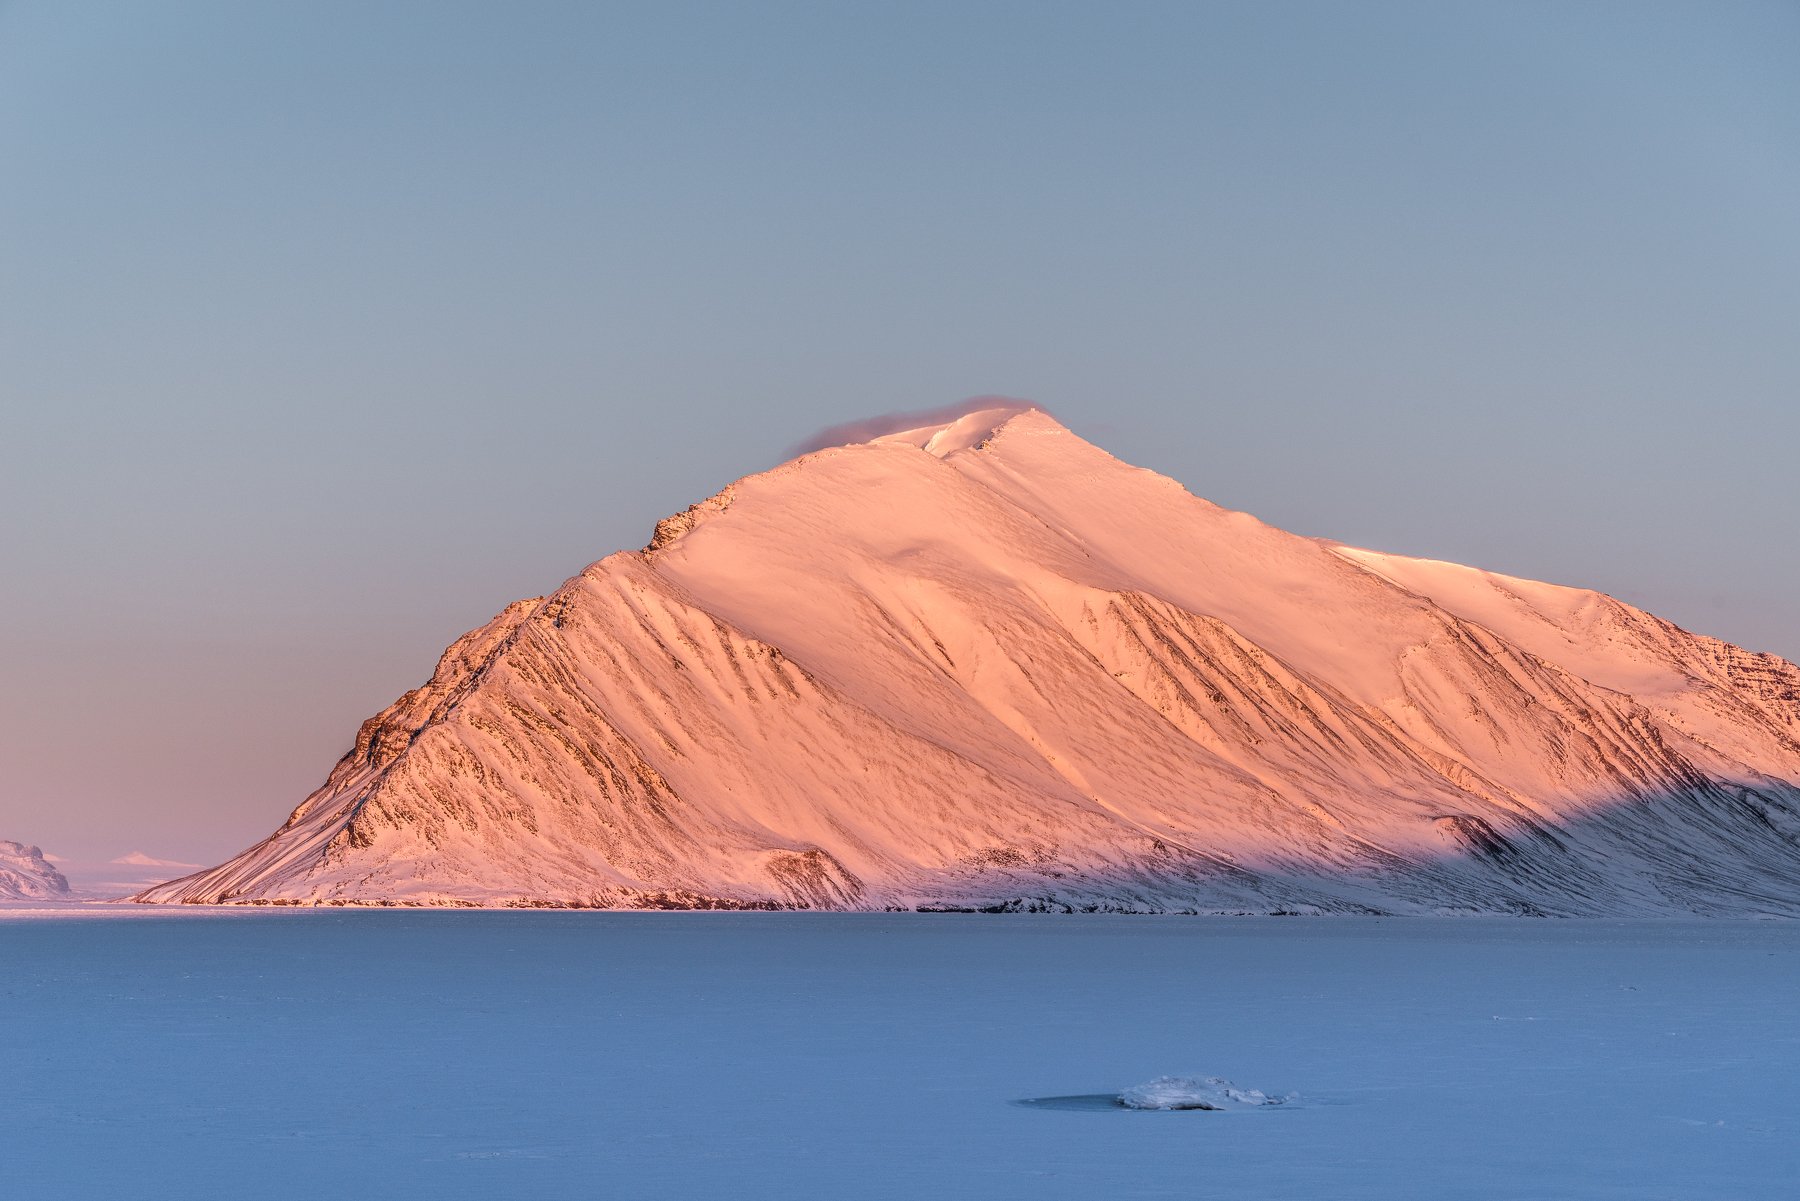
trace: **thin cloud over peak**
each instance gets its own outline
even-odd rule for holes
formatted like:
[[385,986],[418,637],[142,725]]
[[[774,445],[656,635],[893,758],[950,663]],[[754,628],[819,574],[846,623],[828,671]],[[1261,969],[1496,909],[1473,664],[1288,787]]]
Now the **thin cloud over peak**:
[[1000,409],[1015,413],[1033,410],[1049,413],[1045,407],[1025,399],[995,395],[974,396],[952,404],[925,409],[889,412],[823,428],[790,449],[789,456],[793,457],[836,446],[851,445],[907,430],[932,425],[948,424],[972,413]]

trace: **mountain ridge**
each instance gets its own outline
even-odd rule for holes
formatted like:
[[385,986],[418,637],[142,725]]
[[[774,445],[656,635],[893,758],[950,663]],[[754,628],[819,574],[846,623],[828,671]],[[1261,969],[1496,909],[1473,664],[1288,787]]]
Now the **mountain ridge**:
[[0,900],[43,900],[68,898],[71,885],[55,866],[49,862],[39,847],[0,839]]
[[140,901],[828,908],[986,908],[1225,912],[1800,913],[1800,668],[1690,633],[1601,594],[1303,538],[1193,496],[1172,480],[1119,462],[1040,412],[1010,403],[808,454],[737,482],[658,524],[647,547],[594,562],[546,597],[517,602],[449,647],[431,679],[364,724],[350,752],[274,835],[229,862],[139,894]]

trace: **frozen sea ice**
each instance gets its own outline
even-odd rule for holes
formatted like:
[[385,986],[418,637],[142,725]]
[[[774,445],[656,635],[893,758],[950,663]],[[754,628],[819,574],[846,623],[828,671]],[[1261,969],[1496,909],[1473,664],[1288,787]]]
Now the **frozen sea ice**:
[[1240,1089],[1222,1077],[1191,1077],[1163,1076],[1124,1090],[1118,1096],[1119,1105],[1133,1109],[1156,1110],[1227,1110],[1245,1107],[1280,1105],[1295,1099],[1296,1095],[1270,1096],[1257,1089]]

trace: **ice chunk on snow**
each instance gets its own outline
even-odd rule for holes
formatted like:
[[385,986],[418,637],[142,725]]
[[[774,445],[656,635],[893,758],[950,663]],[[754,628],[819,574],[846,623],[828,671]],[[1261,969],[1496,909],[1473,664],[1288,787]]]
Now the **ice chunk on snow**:
[[1238,1088],[1224,1078],[1163,1076],[1119,1093],[1118,1102],[1127,1108],[1153,1110],[1224,1110],[1241,1107],[1278,1105],[1294,1099],[1295,1094],[1273,1098],[1259,1090]]

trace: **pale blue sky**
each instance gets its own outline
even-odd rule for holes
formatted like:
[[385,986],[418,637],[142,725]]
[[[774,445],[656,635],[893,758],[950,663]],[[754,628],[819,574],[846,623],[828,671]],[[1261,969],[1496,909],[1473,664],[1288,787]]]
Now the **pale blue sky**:
[[989,392],[1034,398],[1114,453],[1293,530],[1605,589],[1695,629],[1800,657],[1800,476],[1800,9],[1789,3],[599,5],[74,3],[0,3],[0,707],[0,833],[70,855],[214,859],[265,833],[319,780],[366,716],[423,679],[447,641],[516,597],[540,592],[825,425]]

